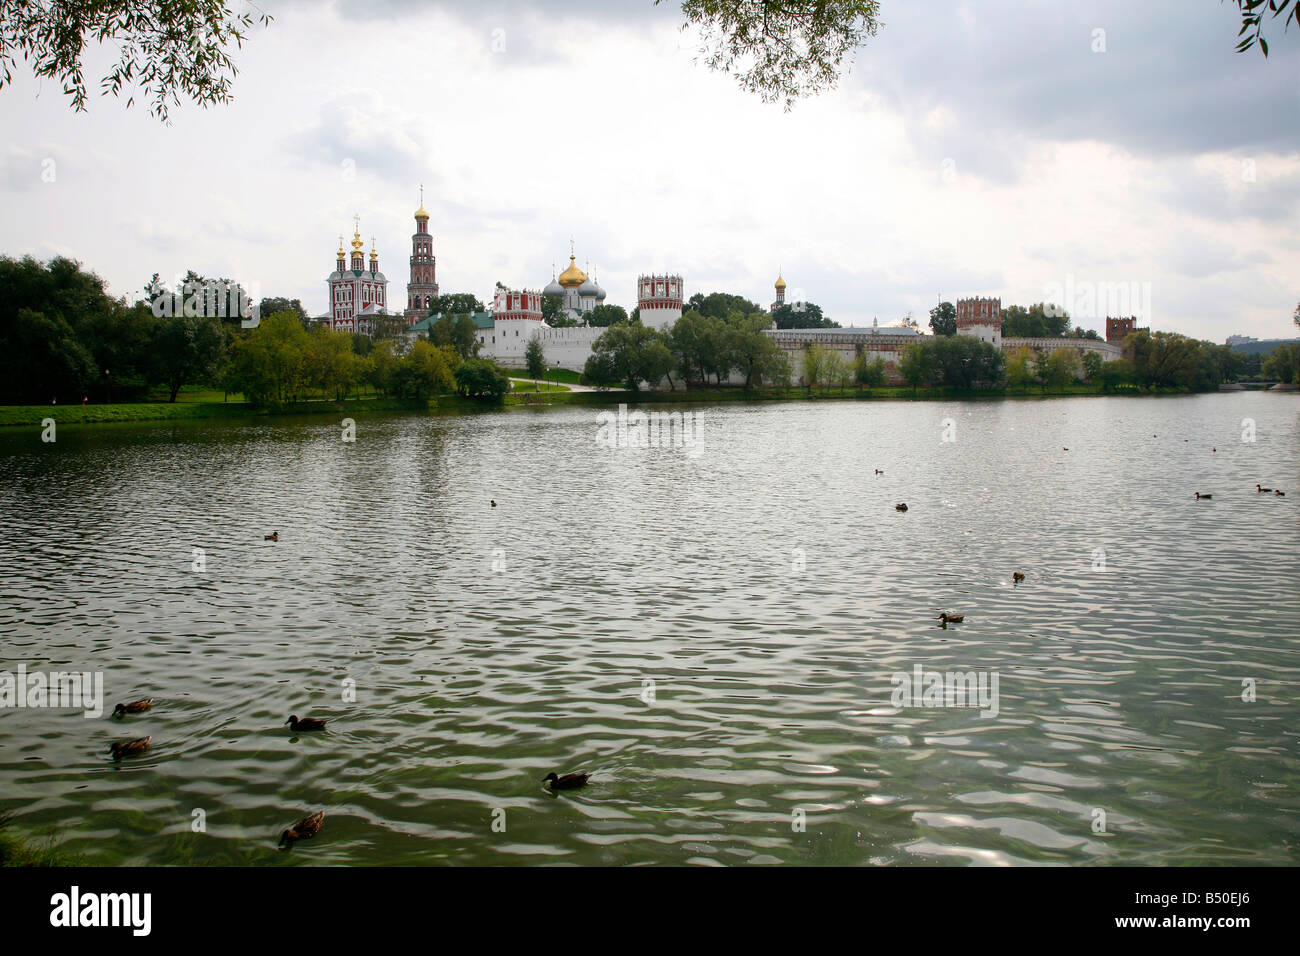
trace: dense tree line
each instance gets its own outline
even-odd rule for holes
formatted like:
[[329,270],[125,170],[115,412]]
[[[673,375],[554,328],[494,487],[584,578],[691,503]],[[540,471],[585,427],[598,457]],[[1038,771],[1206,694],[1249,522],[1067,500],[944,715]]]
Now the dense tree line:
[[[746,388],[762,384],[788,384],[791,374],[789,359],[771,337],[763,333],[772,327],[772,317],[758,310],[747,313],[736,309],[725,316],[716,315],[719,300],[715,299],[708,315],[692,307],[665,332],[630,321],[613,325],[593,344],[593,353],[583,369],[585,381],[601,386],[621,385],[635,391],[645,382],[653,386],[666,378],[671,386],[675,376],[688,386],[724,383],[734,371],[744,375]],[[703,305],[705,296],[691,302]],[[736,296],[740,304],[754,306]]]

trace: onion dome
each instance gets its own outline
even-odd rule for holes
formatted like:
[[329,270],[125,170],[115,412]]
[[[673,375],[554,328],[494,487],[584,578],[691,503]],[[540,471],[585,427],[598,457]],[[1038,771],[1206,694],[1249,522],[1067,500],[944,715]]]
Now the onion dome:
[[571,255],[571,261],[569,266],[559,275],[558,280],[559,284],[566,289],[580,286],[587,278],[586,274],[576,266],[575,256]]
[[595,290],[595,298],[602,303],[606,298],[607,294],[603,288],[599,286],[593,276],[592,283]]
[[344,241],[342,236],[340,235],[339,239],[340,245],[337,254],[338,259],[345,259]]
[[543,294],[549,296],[563,296],[565,289],[560,283],[553,278],[551,282],[543,289]]
[[362,255],[364,252],[364,243],[359,234],[359,227],[354,234],[354,238],[351,243],[352,250],[354,255]]
[[588,297],[595,298],[599,290],[590,277],[586,277],[577,290],[580,297]]
[[787,284],[783,278],[779,275],[776,281],[775,286],[776,291],[782,291],[787,288]]
[[414,217],[417,221],[429,221],[430,215],[424,207],[422,201],[419,209],[415,212]]

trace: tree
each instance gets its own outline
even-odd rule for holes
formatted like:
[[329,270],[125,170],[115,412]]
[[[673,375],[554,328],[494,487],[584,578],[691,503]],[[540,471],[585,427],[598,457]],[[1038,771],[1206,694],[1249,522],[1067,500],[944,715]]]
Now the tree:
[[230,390],[242,391],[249,402],[258,405],[277,406],[299,400],[307,383],[307,358],[310,342],[309,336],[294,312],[282,312],[263,318],[247,337],[235,342],[231,373],[228,385]]
[[875,388],[884,385],[887,379],[887,364],[883,357],[878,355],[868,360],[865,354],[859,354],[854,365],[854,376],[857,383],[868,388]]
[[398,384],[394,377],[401,357],[398,353],[397,347],[398,339],[385,339],[374,342],[368,355],[363,373],[363,379],[385,397],[390,391],[395,391]]
[[820,307],[810,302],[797,302],[782,304],[771,313],[776,327],[780,329],[825,328],[839,328],[839,324],[825,317]]
[[950,302],[945,301],[930,310],[930,319],[929,326],[935,335],[951,336],[956,334],[957,328],[956,322],[957,314],[954,305]]
[[562,300],[559,296],[543,295],[541,309],[543,320],[553,328],[572,327],[579,325],[578,321],[569,317],[562,308]]
[[782,102],[788,112],[796,100],[834,87],[846,58],[868,37],[876,35],[879,25],[879,0],[824,0],[802,3],[773,0],[684,0],[682,8],[687,24],[699,30],[703,60],[710,69],[733,75],[743,90],[758,94],[764,103]]
[[1007,306],[1002,309],[1002,337],[1062,337],[1069,327],[1069,313],[1064,309],[1053,304],[1039,303],[1031,305],[1028,309],[1015,305]]
[[106,293],[103,280],[70,258],[56,257],[45,263],[27,255],[21,259],[0,256],[0,368],[0,401],[49,403],[53,397],[79,399],[101,385],[112,396],[111,382],[143,375],[149,364],[149,339],[155,319],[147,305],[130,306]]
[[706,317],[725,319],[734,312],[749,314],[763,311],[762,307],[742,296],[719,292],[707,294],[697,293],[691,296],[687,303],[688,310],[694,310]]
[[600,304],[596,306],[585,315],[588,326],[605,327],[628,321],[628,314],[621,306]]
[[1241,16],[1241,24],[1238,35],[1241,38],[1236,48],[1237,52],[1242,52],[1258,44],[1264,56],[1268,56],[1268,44],[1266,38],[1261,35],[1264,9],[1272,14],[1273,20],[1281,16],[1284,31],[1292,19],[1300,27],[1300,4],[1295,0],[1236,0]]
[[214,377],[225,350],[225,338],[219,319],[181,316],[166,317],[156,320],[149,344],[150,363],[148,373],[150,381],[162,383],[169,390],[169,402],[175,403],[180,388],[184,385]]
[[306,325],[309,318],[299,299],[289,299],[281,297],[265,297],[259,302],[257,315],[262,316],[268,316],[277,312],[290,311],[294,312],[298,315],[301,322]]
[[1285,384],[1300,382],[1300,343],[1283,343],[1271,350],[1264,358],[1262,365],[1262,372],[1264,376]]
[[307,380],[312,387],[319,389],[323,396],[341,402],[361,380],[367,367],[366,361],[353,350],[353,334],[333,331],[321,323],[310,330],[306,372]]
[[924,340],[919,347],[930,354],[930,366],[946,385],[962,389],[970,389],[1000,381],[1004,370],[1004,359],[1001,352],[990,344],[974,337],[954,335],[950,337],[936,336]]
[[431,343],[441,347],[449,346],[454,348],[463,360],[476,357],[479,348],[478,337],[478,329],[473,320],[466,314],[455,315],[451,314],[442,314],[431,326],[428,338]]
[[1135,377],[1134,367],[1130,361],[1123,359],[1103,362],[1097,376],[1103,391],[1109,392],[1114,390],[1121,385],[1130,385],[1134,383]]
[[905,382],[913,387],[914,391],[922,384],[929,384],[933,374],[931,357],[927,350],[918,343],[910,343],[903,346],[897,367],[900,375]]
[[1023,388],[1034,380],[1033,351],[1026,346],[1022,346],[1013,353],[1006,361],[1005,375],[1008,386]]
[[1057,386],[1064,394],[1064,385],[1076,378],[1081,368],[1078,352],[1073,347],[1061,347],[1054,350],[1039,363],[1039,376],[1043,382],[1045,390],[1047,386]]
[[544,350],[539,338],[533,337],[529,342],[525,350],[525,361],[529,377],[538,381],[544,377],[546,369]]
[[731,315],[727,321],[728,333],[726,344],[729,360],[732,366],[745,374],[744,388],[748,389],[765,381],[774,382],[788,376],[788,360],[784,352],[770,336],[765,333],[772,325],[771,317],[758,311],[747,315],[737,312]]
[[462,386],[459,372],[463,365],[458,365],[454,374],[451,366],[457,359],[457,353],[449,347],[437,347],[425,340],[418,340],[412,344],[408,353],[396,363],[392,378],[393,388],[400,397],[423,401],[435,395],[449,392]]
[[821,372],[821,382],[828,386],[835,385],[843,392],[853,379],[853,367],[838,350],[827,349]]
[[803,350],[802,374],[801,379],[803,384],[811,395],[813,388],[826,380],[830,361],[830,353],[826,348],[817,343],[808,343]]
[[469,398],[498,401],[509,391],[510,385],[508,378],[501,369],[492,362],[486,359],[471,358],[461,363],[454,373],[455,384],[458,391]]
[[[150,113],[166,123],[170,106],[179,105],[182,95],[203,108],[231,101],[231,84],[238,71],[232,57],[232,48],[240,48],[254,22],[269,26],[272,18],[253,5],[248,12],[234,13],[225,0],[21,0],[0,0],[0,89],[10,82],[18,54],[31,66],[35,77],[56,79],[78,112],[86,109],[87,90],[83,75],[82,56],[88,41],[115,41],[119,48],[118,62],[100,81],[101,93],[119,96],[123,88],[135,88],[151,100]],[[129,93],[127,107],[132,106],[136,93]]]
[[1085,377],[1090,383],[1096,383],[1103,363],[1101,356],[1097,352],[1088,351],[1083,354],[1082,359],[1082,366]]
[[674,360],[662,331],[637,324],[625,323],[609,327],[593,344],[593,354],[588,360],[583,372],[592,380],[608,384],[612,381],[620,381],[631,391],[638,391],[643,380],[652,387],[672,371]]
[[463,314],[480,313],[485,311],[484,303],[471,293],[462,292],[460,293],[448,293],[435,296],[432,300],[428,315]]

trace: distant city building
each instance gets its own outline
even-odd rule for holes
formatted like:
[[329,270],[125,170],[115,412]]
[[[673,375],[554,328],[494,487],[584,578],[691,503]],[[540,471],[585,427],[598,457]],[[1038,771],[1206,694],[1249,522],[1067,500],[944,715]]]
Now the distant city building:
[[1229,346],[1244,345],[1259,341],[1259,338],[1243,335],[1230,335],[1226,340],[1225,345]]

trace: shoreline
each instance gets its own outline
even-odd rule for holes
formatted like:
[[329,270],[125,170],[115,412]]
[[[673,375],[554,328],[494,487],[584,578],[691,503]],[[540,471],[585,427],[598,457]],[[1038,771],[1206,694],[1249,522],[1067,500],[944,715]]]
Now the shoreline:
[[1260,389],[1222,390],[1160,389],[1108,392],[1092,386],[1079,386],[1053,391],[995,389],[971,390],[937,387],[914,390],[904,386],[852,389],[817,389],[810,393],[807,388],[792,386],[746,390],[738,387],[727,387],[666,391],[603,390],[551,392],[512,392],[500,403],[486,403],[453,394],[438,396],[426,402],[398,399],[351,399],[341,402],[318,400],[301,402],[275,409],[249,405],[244,402],[137,403],[53,406],[0,406],[0,428],[43,427],[45,419],[53,419],[58,426],[97,426],[135,423],[240,421],[383,412],[479,412],[515,408],[543,408],[561,405],[599,406],[625,404],[688,404],[742,402],[1029,400],[1098,397],[1150,398],[1199,394],[1237,394],[1257,391],[1296,394],[1293,390]]

